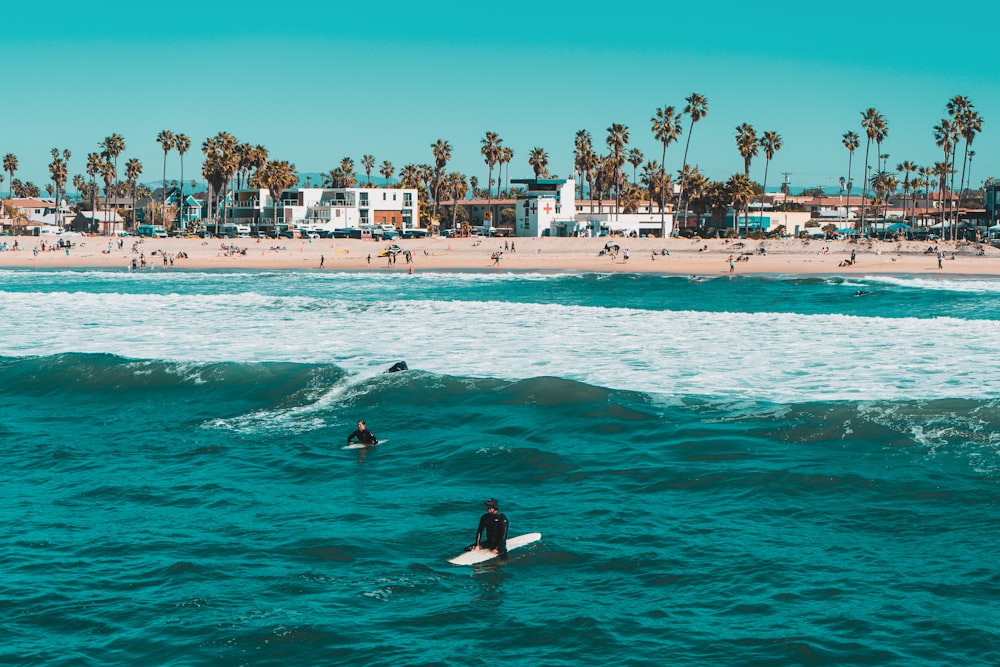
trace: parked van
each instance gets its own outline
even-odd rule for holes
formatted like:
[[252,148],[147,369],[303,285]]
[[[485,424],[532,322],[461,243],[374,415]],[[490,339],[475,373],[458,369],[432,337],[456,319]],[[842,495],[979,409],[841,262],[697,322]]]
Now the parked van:
[[166,238],[167,236],[166,228],[162,225],[153,225],[145,224],[137,226],[136,235],[141,237],[162,238]]

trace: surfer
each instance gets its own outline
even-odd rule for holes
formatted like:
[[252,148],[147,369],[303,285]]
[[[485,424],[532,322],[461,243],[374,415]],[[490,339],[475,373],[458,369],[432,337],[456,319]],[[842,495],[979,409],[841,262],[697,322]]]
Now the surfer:
[[357,429],[348,436],[347,441],[348,445],[353,444],[355,437],[358,443],[368,446],[374,446],[378,444],[378,440],[374,434],[369,430],[367,428],[364,420],[359,420]]
[[394,364],[383,373],[391,373],[403,371],[408,370],[408,366],[405,361],[399,361]]
[[[507,551],[506,547],[508,528],[508,521],[505,515],[498,510],[498,501],[494,498],[490,498],[483,502],[487,511],[481,516],[476,533],[475,543],[466,548],[466,551],[485,549],[503,557]],[[482,539],[485,531],[485,540]]]

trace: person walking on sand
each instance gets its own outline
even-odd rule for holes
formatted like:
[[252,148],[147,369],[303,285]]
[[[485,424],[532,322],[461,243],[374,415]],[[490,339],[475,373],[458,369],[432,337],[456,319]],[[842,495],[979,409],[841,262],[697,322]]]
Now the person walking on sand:
[[728,259],[729,263],[729,271],[730,273],[734,273],[735,265],[734,256],[731,254]]
[[943,269],[943,255],[940,249],[937,252],[937,258],[938,268],[939,270]]
[[370,270],[371,262],[371,254],[369,253],[367,257],[367,263]]
[[325,256],[323,255],[321,255],[319,268],[322,269],[324,268],[325,260]]

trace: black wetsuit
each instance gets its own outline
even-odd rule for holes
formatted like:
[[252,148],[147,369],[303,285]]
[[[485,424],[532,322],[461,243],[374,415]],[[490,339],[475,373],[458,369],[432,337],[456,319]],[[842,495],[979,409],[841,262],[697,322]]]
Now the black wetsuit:
[[373,446],[378,444],[378,440],[372,432],[366,428],[364,429],[357,429],[348,436],[347,443],[351,444],[356,437],[359,443],[364,445]]
[[[475,546],[491,550],[496,550],[500,556],[506,554],[506,544],[508,529],[508,521],[504,514],[487,512],[480,519],[476,534]],[[481,539],[485,530],[485,540]]]

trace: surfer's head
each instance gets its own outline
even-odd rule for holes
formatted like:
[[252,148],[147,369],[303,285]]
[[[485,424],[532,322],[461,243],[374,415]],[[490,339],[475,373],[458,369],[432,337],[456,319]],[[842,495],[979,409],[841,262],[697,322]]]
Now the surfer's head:
[[498,501],[494,498],[489,498],[483,502],[487,509],[491,509],[498,510]]

